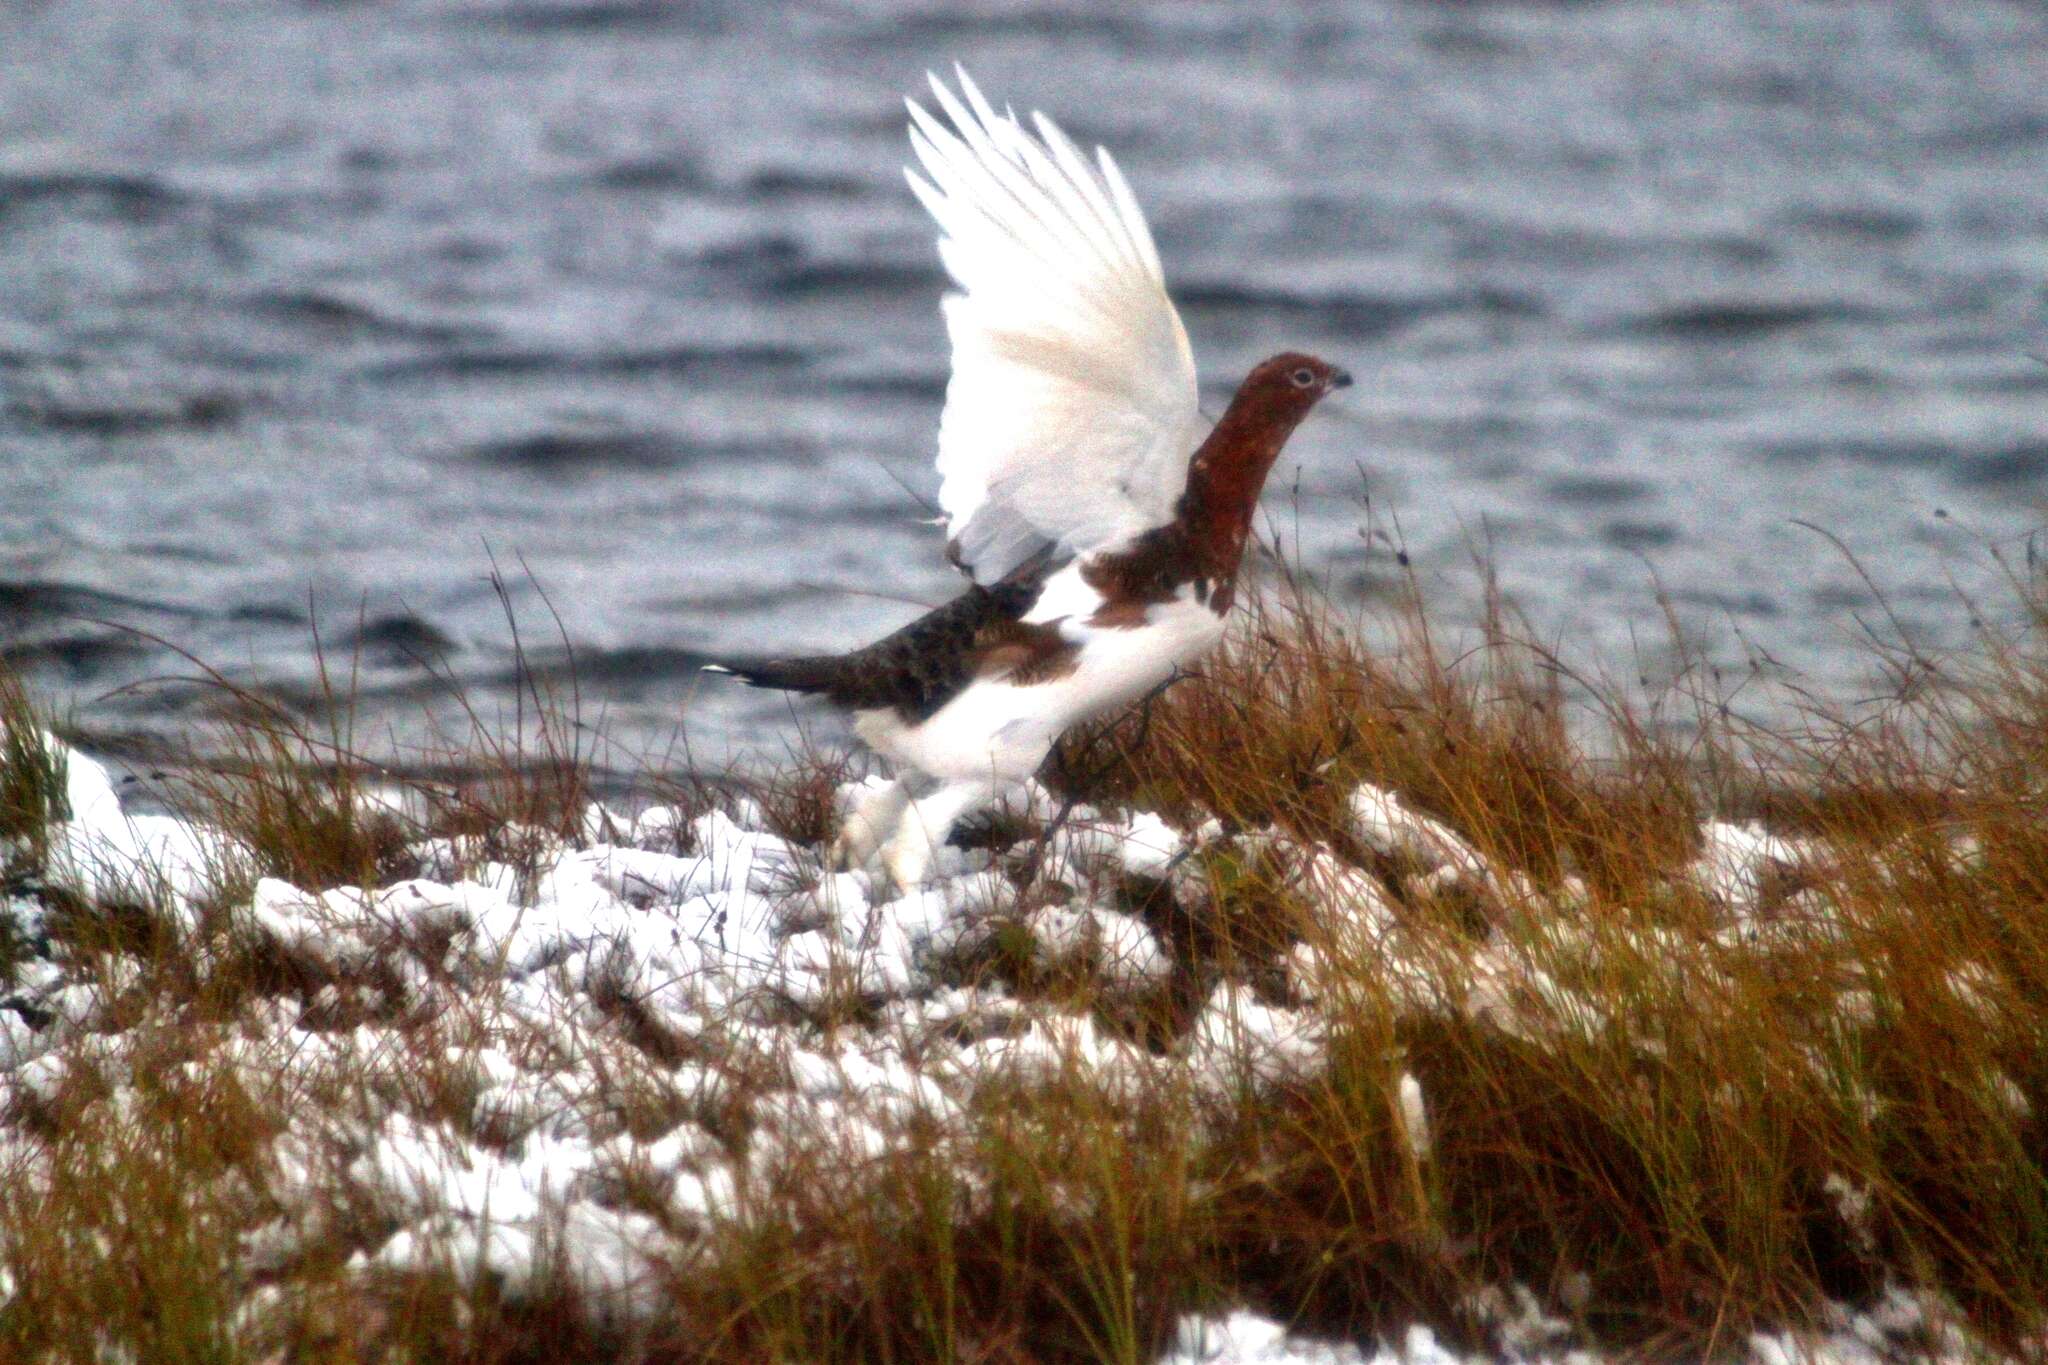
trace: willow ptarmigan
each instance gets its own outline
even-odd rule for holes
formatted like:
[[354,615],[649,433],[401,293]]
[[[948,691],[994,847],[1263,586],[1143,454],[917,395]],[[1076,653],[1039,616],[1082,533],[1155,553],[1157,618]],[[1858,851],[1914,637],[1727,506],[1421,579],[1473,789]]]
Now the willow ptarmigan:
[[1287,438],[1321,397],[1351,382],[1344,371],[1303,353],[1280,353],[1253,368],[1214,427],[1204,432],[1192,354],[1142,211],[1106,149],[1091,163],[1049,119],[1034,113],[1030,132],[1011,113],[998,114],[962,71],[958,97],[934,76],[930,85],[952,128],[910,100],[911,143],[928,179],[908,170],[909,185],[940,226],[939,253],[958,290],[942,301],[953,354],[936,455],[949,558],[973,580],[965,593],[872,645],[841,656],[738,660],[709,666],[757,686],[820,694],[852,711],[857,735],[897,767],[897,780],[869,791],[849,816],[832,854],[838,867],[863,867],[879,854],[882,872],[900,888],[917,885],[956,819],[1032,776],[1066,727],[1142,696],[1220,641],[1257,498]]

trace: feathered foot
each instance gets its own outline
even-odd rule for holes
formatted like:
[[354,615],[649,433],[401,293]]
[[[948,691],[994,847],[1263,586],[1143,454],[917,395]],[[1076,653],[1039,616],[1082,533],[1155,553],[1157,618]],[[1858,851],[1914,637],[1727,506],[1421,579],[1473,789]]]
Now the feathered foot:
[[829,850],[829,865],[833,871],[847,871],[865,867],[899,823],[911,799],[907,785],[899,779],[863,791],[857,796]]
[[935,853],[959,818],[988,801],[994,795],[994,784],[987,780],[948,782],[927,795],[908,802],[892,834],[880,850],[882,872],[896,892],[909,892],[921,884],[928,872]]

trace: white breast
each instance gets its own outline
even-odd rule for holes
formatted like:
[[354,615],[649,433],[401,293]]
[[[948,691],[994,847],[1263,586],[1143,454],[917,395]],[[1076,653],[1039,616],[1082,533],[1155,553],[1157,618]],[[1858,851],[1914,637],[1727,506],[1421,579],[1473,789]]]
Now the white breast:
[[895,761],[947,780],[1020,781],[1034,773],[1057,737],[1073,724],[1134,701],[1213,648],[1223,638],[1224,620],[1184,588],[1175,600],[1148,608],[1144,625],[1126,629],[1092,627],[1084,623],[1102,601],[1071,566],[1053,577],[1026,621],[1059,623],[1062,634],[1080,646],[1074,671],[1049,681],[1020,685],[997,679],[973,683],[927,721],[909,726],[890,711],[865,711],[856,716],[856,731],[865,743]]

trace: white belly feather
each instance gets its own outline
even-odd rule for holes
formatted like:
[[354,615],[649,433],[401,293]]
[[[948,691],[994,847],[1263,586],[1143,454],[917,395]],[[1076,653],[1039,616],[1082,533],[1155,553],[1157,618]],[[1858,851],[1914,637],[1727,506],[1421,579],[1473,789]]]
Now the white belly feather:
[[1020,686],[999,678],[974,682],[927,720],[911,725],[889,709],[857,712],[854,729],[864,742],[893,761],[946,780],[1016,782],[1033,774],[1058,736],[1071,725],[1135,700],[1214,647],[1224,634],[1224,621],[1185,588],[1173,601],[1149,607],[1144,625],[1134,628],[1100,628],[1083,624],[1102,600],[1081,578],[1077,567],[1070,566],[1053,577],[1025,621],[1059,623],[1062,635],[1081,646],[1072,672],[1049,680]]

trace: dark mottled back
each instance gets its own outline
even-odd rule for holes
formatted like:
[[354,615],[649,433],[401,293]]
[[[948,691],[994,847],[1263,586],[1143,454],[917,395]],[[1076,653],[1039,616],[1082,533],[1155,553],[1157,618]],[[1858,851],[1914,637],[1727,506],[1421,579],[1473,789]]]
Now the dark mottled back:
[[1064,647],[1054,628],[1023,624],[1019,619],[1038,599],[1048,572],[1040,562],[1023,568],[992,587],[973,586],[957,597],[869,646],[843,655],[760,661],[727,661],[720,665],[753,686],[823,694],[838,704],[855,709],[893,709],[911,723],[928,719],[999,658],[1005,675],[1027,671]]

